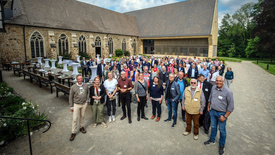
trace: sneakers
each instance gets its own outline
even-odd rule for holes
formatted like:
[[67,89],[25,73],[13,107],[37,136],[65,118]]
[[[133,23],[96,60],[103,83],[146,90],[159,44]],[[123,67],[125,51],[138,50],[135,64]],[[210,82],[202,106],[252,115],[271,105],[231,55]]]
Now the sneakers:
[[165,122],[170,122],[172,120],[167,119],[165,120],[163,121]]
[[112,116],[112,117],[113,122],[114,121],[116,120],[115,115]]
[[222,155],[224,153],[225,149],[224,147],[220,146],[219,147],[219,154]]
[[155,117],[155,115],[152,115],[151,119],[154,119]]
[[112,122],[112,116],[109,116],[109,122]]
[[215,142],[213,142],[209,139],[208,141],[204,142],[204,145],[208,145],[215,144]]
[[185,136],[189,135],[191,132],[184,131],[183,134]]
[[126,118],[126,116],[123,116],[119,119],[122,120]]
[[81,131],[84,135],[86,132],[86,131],[83,126],[81,129],[80,127],[80,133]]
[[71,134],[70,141],[73,141],[76,135],[77,134]]
[[173,128],[176,127],[176,124],[173,123],[171,127]]
[[194,137],[194,140],[198,140],[199,136],[200,135],[194,135],[193,139]]
[[160,118],[161,117],[157,117],[156,122],[159,122]]
[[102,126],[106,128],[109,127],[103,122],[102,121],[101,126]]

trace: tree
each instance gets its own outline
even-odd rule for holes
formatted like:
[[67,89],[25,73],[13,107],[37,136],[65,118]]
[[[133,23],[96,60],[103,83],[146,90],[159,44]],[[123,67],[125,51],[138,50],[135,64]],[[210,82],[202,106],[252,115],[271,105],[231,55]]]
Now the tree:
[[[252,35],[252,30],[254,29],[255,25],[254,21],[252,20],[254,15],[254,3],[248,3],[246,4],[245,4],[239,9],[231,16],[228,14],[225,15],[222,20],[222,25],[220,26],[218,42],[218,51],[223,53],[223,55],[228,55],[228,52],[232,53],[233,57],[240,56],[245,58],[246,54],[245,50],[248,43],[248,39],[250,39]],[[232,52],[232,47],[234,47],[234,52]]]
[[268,54],[271,59],[272,62],[272,57],[275,50],[275,1],[273,0],[260,0],[259,3],[259,13],[255,16],[254,20],[256,21],[256,25],[254,31],[254,36],[259,36],[260,40],[259,41],[259,49],[260,54]]
[[258,38],[260,37],[256,37],[252,39],[248,39],[248,44],[245,50],[247,57],[256,57],[258,52],[258,43],[260,39]]

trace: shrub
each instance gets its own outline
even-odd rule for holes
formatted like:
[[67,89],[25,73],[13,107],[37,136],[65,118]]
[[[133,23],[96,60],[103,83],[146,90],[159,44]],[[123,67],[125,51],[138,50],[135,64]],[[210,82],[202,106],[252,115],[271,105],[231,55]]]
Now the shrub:
[[[25,102],[25,99],[24,99],[19,96],[15,94],[13,94],[13,89],[9,87],[8,87],[6,83],[0,83],[0,115],[3,116],[13,117],[24,118],[40,119],[43,120],[47,119],[47,115],[44,113],[41,114],[37,112],[39,106],[31,102]],[[26,121],[10,119],[0,119],[0,141],[9,141],[19,137],[23,135],[27,134],[27,132]],[[31,130],[36,127],[40,125],[44,124],[44,122],[32,121],[30,121],[30,126]]]
[[241,55],[239,53],[238,58],[241,58]]
[[121,49],[116,49],[115,52],[116,56],[119,57],[123,55],[123,53]]
[[72,56],[71,54],[66,54],[62,55],[63,57],[63,59],[69,60],[73,57]]
[[86,60],[91,58],[87,53],[83,52],[79,52],[80,60],[84,59],[83,58],[84,56]]
[[130,52],[129,51],[125,51],[124,54],[126,56],[130,56]]
[[234,55],[232,53],[228,53],[228,56],[231,57]]
[[220,57],[224,54],[222,52],[218,52],[218,56]]

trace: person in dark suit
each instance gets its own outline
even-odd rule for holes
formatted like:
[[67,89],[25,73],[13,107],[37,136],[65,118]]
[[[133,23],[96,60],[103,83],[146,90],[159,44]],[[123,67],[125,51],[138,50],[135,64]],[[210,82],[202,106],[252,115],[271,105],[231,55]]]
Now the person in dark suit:
[[187,73],[187,77],[189,78],[193,78],[197,79],[198,75],[198,71],[197,67],[195,63],[194,64],[193,62],[192,67],[190,67]]
[[183,65],[180,63],[179,64],[178,71],[180,72],[181,70],[184,74],[185,72],[185,68],[181,66]]
[[102,79],[102,77],[105,65],[102,59],[101,62],[101,63],[97,65],[97,76],[101,78],[99,79]]
[[155,59],[155,56],[151,61],[151,68],[153,68],[154,64],[158,65],[158,60]]
[[[198,77],[198,87],[203,91],[205,98],[206,101],[208,101],[212,87],[212,84],[206,81],[203,74],[199,74]],[[200,126],[203,126],[205,133],[207,134],[209,133],[210,121],[210,115],[208,111],[207,112],[207,107],[206,105],[203,111],[203,115],[200,116],[199,121]]]
[[[87,76],[88,66],[87,68],[87,63],[85,59],[85,57],[83,57],[83,59],[80,64],[81,65],[82,73],[82,77],[85,77]],[[85,76],[84,75],[85,73]]]
[[90,66],[94,66],[91,64],[93,64],[92,59],[88,59],[90,60],[87,62],[87,72],[89,76],[89,79],[91,74],[91,70]]

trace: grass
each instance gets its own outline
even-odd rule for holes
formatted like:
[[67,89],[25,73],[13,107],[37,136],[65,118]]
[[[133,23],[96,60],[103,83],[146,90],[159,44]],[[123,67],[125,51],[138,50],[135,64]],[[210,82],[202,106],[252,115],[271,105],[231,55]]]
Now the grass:
[[[253,63],[259,66],[271,74],[275,75],[275,62],[271,62],[273,63],[269,62],[260,62],[257,64],[257,62],[253,62]],[[267,70],[267,64],[269,64],[269,70]]]

